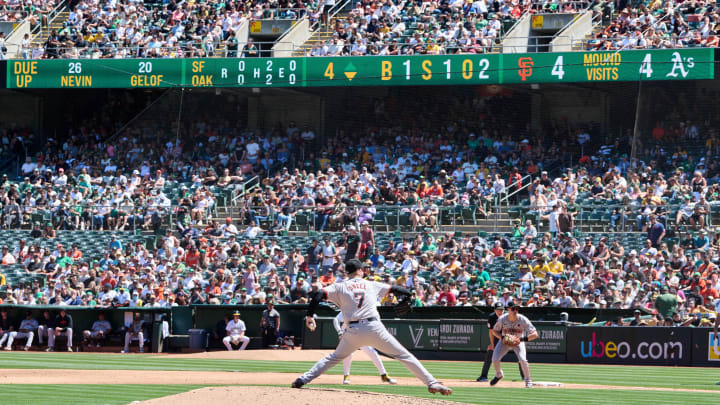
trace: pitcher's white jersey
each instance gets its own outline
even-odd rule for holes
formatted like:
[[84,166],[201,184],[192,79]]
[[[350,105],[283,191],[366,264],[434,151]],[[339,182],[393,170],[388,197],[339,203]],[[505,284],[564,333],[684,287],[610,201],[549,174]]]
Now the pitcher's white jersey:
[[381,319],[376,308],[377,304],[389,291],[391,287],[390,285],[358,278],[353,278],[329,286],[324,289],[327,294],[327,299],[339,306],[342,312],[343,318],[346,322],[351,322],[363,319],[372,318]]

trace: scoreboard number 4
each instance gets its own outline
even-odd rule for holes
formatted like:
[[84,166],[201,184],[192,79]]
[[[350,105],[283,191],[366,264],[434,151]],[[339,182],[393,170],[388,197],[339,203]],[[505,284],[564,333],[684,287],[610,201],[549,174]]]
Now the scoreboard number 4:
[[562,55],[560,55],[556,60],[551,72],[551,75],[558,77],[559,80],[562,80],[565,74],[563,66],[564,64],[564,60]]
[[652,64],[652,57],[649,53],[645,55],[645,56],[639,70],[639,74],[641,75],[645,74],[646,78],[651,78],[653,72],[651,64]]

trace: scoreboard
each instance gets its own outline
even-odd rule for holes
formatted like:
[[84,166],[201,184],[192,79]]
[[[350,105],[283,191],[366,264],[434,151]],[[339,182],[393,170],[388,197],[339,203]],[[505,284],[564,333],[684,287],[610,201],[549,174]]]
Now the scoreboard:
[[582,52],[515,54],[484,54],[340,57],[160,59],[89,59],[55,60],[9,60],[6,67],[8,88],[156,88],[179,87],[292,87],[349,86],[462,85],[533,83],[613,82],[618,81],[694,80],[714,78],[714,50],[707,48],[688,49],[640,50],[613,52]]

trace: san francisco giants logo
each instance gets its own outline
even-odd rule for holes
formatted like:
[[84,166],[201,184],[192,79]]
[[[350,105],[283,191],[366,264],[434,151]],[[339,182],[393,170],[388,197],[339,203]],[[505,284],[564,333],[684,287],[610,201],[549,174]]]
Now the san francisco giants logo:
[[531,57],[523,57],[518,59],[518,65],[520,68],[518,71],[518,75],[520,76],[522,81],[526,81],[527,77],[532,76],[532,66],[534,66],[534,63]]

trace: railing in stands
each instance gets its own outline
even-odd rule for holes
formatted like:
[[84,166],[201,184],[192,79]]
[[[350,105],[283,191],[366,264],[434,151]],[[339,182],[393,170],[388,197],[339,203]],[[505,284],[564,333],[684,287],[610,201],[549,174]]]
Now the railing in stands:
[[[330,27],[330,21],[350,4],[351,4],[351,0],[345,0],[333,6],[328,12],[326,18],[327,23],[324,25],[327,33],[332,32],[332,27]],[[311,37],[322,29],[323,25],[322,20],[317,20],[311,25],[310,30],[311,31],[310,36]]]
[[[512,220],[530,220],[539,233],[550,231],[549,220],[552,209],[548,206],[539,207],[531,204],[505,206],[506,217],[500,216],[500,211],[488,212],[491,200],[480,201],[480,205],[443,205],[440,198],[434,202],[411,205],[366,205],[359,201],[352,204],[322,207],[294,205],[291,215],[283,217],[284,208],[271,205],[255,206],[246,204],[245,200],[239,201],[244,193],[225,201],[224,207],[215,204],[207,208],[174,204],[142,205],[98,205],[78,204],[71,207],[31,206],[18,205],[6,207],[0,215],[2,229],[26,229],[34,225],[49,226],[59,230],[90,229],[102,227],[105,231],[147,229],[156,231],[166,229],[182,231],[184,227],[203,228],[219,217],[218,208],[226,208],[231,201],[237,226],[244,226],[254,219],[265,234],[292,231],[310,234],[343,230],[350,225],[360,226],[365,221],[378,232],[449,232],[492,232],[510,234],[515,232]],[[646,233],[651,214],[655,214],[673,238],[701,229],[698,219],[702,215],[704,229],[710,229],[720,213],[720,200],[709,203],[709,211],[694,218],[686,210],[686,206],[673,202],[662,205],[616,204],[611,200],[582,197],[583,203],[569,206],[572,217],[570,232]],[[248,191],[257,188],[256,178],[251,178],[236,189]],[[117,230],[118,224],[125,224]]]
[[509,207],[509,202],[511,198],[517,198],[518,194],[522,191],[527,189],[532,183],[532,175],[528,174],[521,178],[519,182],[522,185],[518,188],[513,186],[514,190],[511,192],[506,194],[499,199],[499,204],[496,205],[498,209],[504,204]]
[[259,176],[254,176],[242,183],[234,190],[230,201],[231,205],[236,206],[239,199],[248,192],[258,188],[260,184],[260,180]]

